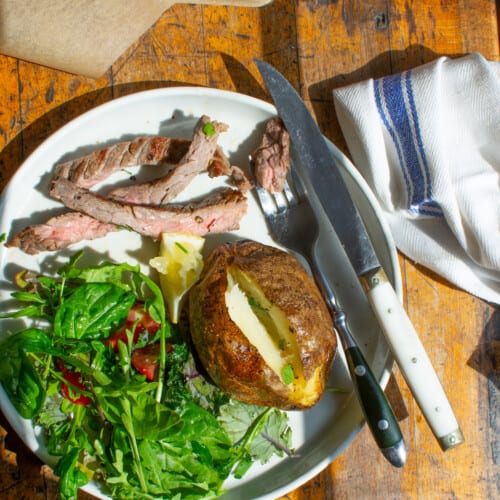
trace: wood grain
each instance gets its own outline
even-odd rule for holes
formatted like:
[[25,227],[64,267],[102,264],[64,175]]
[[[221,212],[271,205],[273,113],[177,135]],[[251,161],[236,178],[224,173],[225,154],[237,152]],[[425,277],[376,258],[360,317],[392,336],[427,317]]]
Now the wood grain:
[[[261,57],[276,66],[302,94],[326,135],[347,153],[332,103],[332,90],[342,85],[403,71],[444,55],[454,57],[477,51],[489,59],[500,61],[497,4],[492,0],[446,2],[406,0],[343,1],[325,0],[277,0],[260,8],[189,5],[173,5],[98,81],[73,75],[0,55],[0,184],[2,188],[28,154],[64,123],[101,103],[139,90],[176,85],[194,85],[233,90],[270,101],[252,60]],[[500,497],[500,310],[457,289],[433,273],[399,255],[404,289],[404,304],[421,337],[454,408],[467,440],[464,446],[442,453],[396,366],[386,392],[397,412],[409,449],[409,459],[404,469],[393,469],[378,452],[367,429],[363,428],[349,448],[314,478],[282,498],[292,500],[335,499],[491,499]],[[0,414],[0,498],[56,499],[57,480],[23,444]],[[93,497],[81,492],[78,498],[88,500]]]

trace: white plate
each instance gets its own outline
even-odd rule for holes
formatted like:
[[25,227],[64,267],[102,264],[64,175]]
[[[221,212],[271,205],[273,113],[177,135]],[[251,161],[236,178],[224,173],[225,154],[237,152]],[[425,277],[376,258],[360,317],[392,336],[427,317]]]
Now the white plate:
[[[248,168],[248,156],[258,144],[265,121],[277,112],[272,105],[244,95],[211,89],[179,87],[146,91],[111,101],[82,115],[59,130],[34,151],[15,174],[0,199],[0,232],[11,236],[27,225],[42,221],[61,210],[61,205],[47,197],[47,184],[54,164],[64,159],[75,158],[104,145],[142,135],[166,135],[189,138],[196,120],[203,114],[229,125],[229,130],[221,136],[220,143],[234,164]],[[228,479],[226,499],[276,498],[294,489],[320,472],[351,443],[363,423],[363,417],[353,390],[348,394],[327,393],[316,407],[306,412],[290,412],[294,445],[300,457],[275,460],[265,466],[255,465],[242,480]],[[350,319],[351,328],[375,374],[383,386],[387,383],[392,363],[388,348],[362,291],[334,234],[323,220],[319,249],[321,260]],[[146,271],[148,259],[157,252],[157,243],[123,230],[91,242],[84,242],[56,254],[45,253],[34,257],[15,249],[0,248],[0,304],[9,300],[15,271],[25,268],[50,272],[56,263],[66,262],[68,256],[80,248],[91,248],[89,260],[103,255],[118,262],[141,263]],[[401,284],[396,250],[373,195],[351,163],[338,149],[331,145],[355,202],[360,209],[381,262],[401,297]],[[250,195],[248,214],[242,220],[241,229],[230,234],[208,236],[207,251],[217,244],[228,239],[250,238],[272,245],[265,222],[255,199]],[[0,386],[0,405],[10,423],[29,448],[48,464],[54,461],[48,456],[30,422],[19,417]],[[341,352],[334,361],[330,384],[335,387],[351,388],[344,357]],[[201,175],[181,196],[186,198],[206,191],[215,182]],[[18,327],[13,320],[3,320],[1,332]],[[102,496],[96,483],[83,489],[97,496]],[[375,446],[371,440],[366,446]]]

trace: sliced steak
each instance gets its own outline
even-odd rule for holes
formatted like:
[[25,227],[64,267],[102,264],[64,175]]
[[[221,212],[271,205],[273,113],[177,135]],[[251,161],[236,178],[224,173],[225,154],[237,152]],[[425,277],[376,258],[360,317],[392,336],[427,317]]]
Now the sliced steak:
[[24,229],[13,238],[5,245],[8,247],[17,247],[26,253],[33,255],[43,251],[56,251],[83,240],[90,240],[102,237],[112,231],[116,231],[120,228],[112,224],[103,223],[87,215],[77,212],[68,212],[52,218],[50,218],[46,223],[30,226]]
[[261,144],[254,152],[252,156],[253,172],[257,183],[270,192],[278,192],[283,190],[286,178],[290,165],[290,140],[289,135],[280,117],[274,117],[267,121]]
[[[102,237],[125,226],[147,236],[159,237],[161,232],[182,231],[203,235],[209,232],[223,232],[238,228],[240,219],[247,210],[246,198],[241,192],[228,189],[209,196],[205,200],[185,205],[159,206],[176,197],[199,172],[210,168],[219,175],[231,175],[238,186],[246,186],[244,175],[237,167],[231,167],[228,159],[216,142],[220,132],[226,130],[227,126],[218,122],[210,122],[209,117],[203,116],[195,128],[192,141],[165,137],[140,137],[128,142],[123,142],[101,149],[81,158],[56,165],[49,189],[49,195],[63,202],[69,209],[75,210],[50,219],[45,223],[27,227],[9,241],[7,246],[17,247],[29,254],[58,250],[85,239],[90,240]],[[90,188],[121,168],[138,165],[154,165],[160,163],[173,165],[165,177],[151,182],[113,190],[113,194],[121,199],[117,200],[92,193]]]
[[62,177],[68,179],[84,188],[90,188],[122,168],[141,165],[176,164],[184,157],[190,146],[189,140],[157,136],[158,137],[138,137],[132,141],[122,142],[100,149],[80,158],[55,165],[54,178]]
[[101,196],[79,186],[65,179],[58,179],[57,183],[52,181],[49,192],[50,196],[60,201],[69,208],[86,214],[105,223],[129,228],[145,236],[157,238],[164,232],[186,232],[201,235],[224,232],[238,228],[241,217],[246,213],[247,205],[246,197],[238,190],[228,188],[218,191],[198,202],[194,202],[186,205],[177,205],[173,204],[160,207],[127,204]]
[[163,177],[137,185],[114,189],[108,193],[108,197],[118,201],[136,204],[157,206],[166,204],[172,200],[189,185],[192,180],[201,172],[206,171],[217,150],[217,141],[221,132],[227,130],[228,126],[220,122],[212,121],[206,116],[202,116],[195,127],[192,140],[188,150],[176,167],[169,170]]

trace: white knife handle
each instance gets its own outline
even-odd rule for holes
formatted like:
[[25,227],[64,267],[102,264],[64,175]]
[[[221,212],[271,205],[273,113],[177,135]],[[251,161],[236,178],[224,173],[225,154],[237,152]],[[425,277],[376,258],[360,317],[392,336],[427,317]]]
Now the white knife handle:
[[382,268],[365,276],[362,280],[370,303],[383,331],[398,365],[416,401],[443,450],[454,447],[464,442],[464,438],[443,388],[417,333]]

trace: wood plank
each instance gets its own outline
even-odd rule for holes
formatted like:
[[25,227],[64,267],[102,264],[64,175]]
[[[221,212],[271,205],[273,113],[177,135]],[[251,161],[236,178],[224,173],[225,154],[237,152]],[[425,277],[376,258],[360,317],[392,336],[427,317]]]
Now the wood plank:
[[22,141],[19,135],[22,128],[22,124],[20,116],[20,105],[18,71],[18,63],[16,59],[0,55],[0,73],[2,76],[2,84],[0,87],[0,101],[1,105],[0,120],[0,189],[3,189],[10,178],[17,168],[21,161],[22,155]]
[[202,11],[202,5],[174,5],[167,10],[154,26],[146,33],[119,58],[112,67],[113,96],[116,97],[151,88],[179,85],[207,86],[206,67],[206,57],[204,51],[204,31]]
[[377,0],[369,3],[363,1],[345,2],[307,2],[298,4],[297,18],[299,33],[300,84],[303,97],[309,102],[323,133],[345,152],[346,146],[334,111],[332,93],[333,89],[372,77],[378,77],[390,72],[388,53],[389,43],[387,28],[379,21],[387,18],[386,1]]
[[209,86],[235,91],[270,101],[270,97],[262,82],[260,75],[253,61],[254,58],[263,58],[272,63],[280,62],[280,68],[292,82],[297,82],[296,66],[297,62],[295,11],[294,3],[284,0],[276,0],[272,3],[259,9],[224,7],[204,7],[204,21],[206,37],[207,63],[207,72],[209,76]]
[[[491,314],[489,306],[457,289],[423,269],[407,264],[405,268],[408,282],[412,284],[406,291],[407,311],[419,323],[422,340],[446,391],[466,438],[466,444],[442,454],[417,407],[414,409],[415,431],[413,435],[414,451],[418,456],[419,466],[416,471],[416,493],[424,498],[434,495],[443,498],[454,494],[460,497],[469,493],[472,498],[488,498],[488,483],[481,479],[484,474],[493,474],[494,466],[489,455],[484,452],[486,446],[485,435],[481,429],[488,427],[488,411],[477,411],[471,412],[471,408],[480,408],[486,400],[484,393],[487,387],[487,380],[466,364],[481,337],[481,328],[485,315]],[[429,478],[426,472],[432,467],[438,468],[439,474]]]
[[[385,23],[387,17],[385,0],[369,3],[361,2],[336,3],[311,2],[299,3],[297,8],[300,75],[300,90],[314,114],[323,133],[346,153],[347,149],[334,111],[332,89],[372,77],[378,77],[390,73],[389,38]],[[317,497],[318,484],[326,498],[391,498],[390,493],[400,492],[401,472],[391,467],[377,450],[368,429],[364,428],[350,447],[319,475],[286,497],[295,500]],[[408,419],[401,423],[403,432],[407,433]],[[365,478],[366,470],[370,470],[370,477]]]

